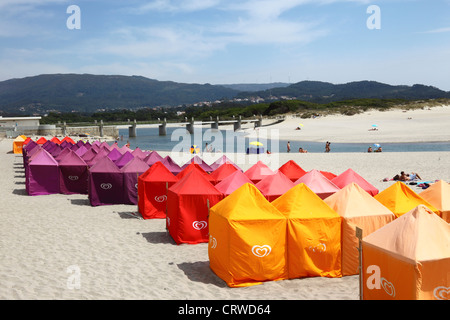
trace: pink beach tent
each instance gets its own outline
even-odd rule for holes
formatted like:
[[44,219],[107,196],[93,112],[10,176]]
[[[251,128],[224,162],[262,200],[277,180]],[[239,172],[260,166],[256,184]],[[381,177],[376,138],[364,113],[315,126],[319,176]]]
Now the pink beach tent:
[[181,167],[181,169],[184,169],[189,165],[193,163],[194,163],[200,166],[205,172],[210,173],[214,170],[202,159],[197,155],[196,155],[192,158]]
[[236,168],[241,171],[243,170],[226,156],[224,155],[218,159],[210,165],[211,169],[215,170],[214,171],[218,169],[222,164],[229,163],[236,167]]
[[46,195],[59,193],[59,171],[58,162],[45,150],[41,148],[31,159],[30,163],[28,165],[28,176],[26,179],[26,189],[29,195],[33,196],[36,195]]
[[106,156],[104,156],[95,163],[89,170],[88,193],[90,202],[92,206],[108,205],[119,204],[123,204],[123,174],[119,168],[114,163],[111,159]]
[[253,184],[253,183],[242,171],[238,170],[236,170],[236,171],[232,173],[227,177],[225,178],[215,185],[216,189],[220,191],[224,196],[228,196],[229,195],[246,183],[248,183]]
[[169,170],[171,172],[175,175],[178,175],[182,170],[180,166],[169,156],[165,156],[161,161]]
[[[132,160],[135,158],[129,151],[127,151],[116,160],[114,162],[118,168],[122,168]],[[143,160],[142,157],[141,160]]]
[[267,176],[260,181],[255,185],[257,189],[261,192],[268,201],[271,202],[279,197],[289,190],[294,187],[294,183],[280,171],[277,171],[275,174]]
[[63,194],[88,194],[88,178],[89,174],[88,167],[85,161],[74,151],[70,151],[64,158],[60,160],[59,165],[59,176],[60,192]]
[[139,158],[144,159],[147,155],[148,154],[143,151],[138,147],[135,147],[137,148],[130,153],[135,157],[141,157]]
[[[149,165],[143,161],[144,160],[138,157],[134,158],[121,168],[123,175],[123,185],[124,183],[123,198],[124,196],[123,203],[125,204],[138,205],[138,177],[149,169]],[[124,154],[129,154],[132,156],[128,151]]]
[[217,184],[218,183],[239,169],[231,163],[225,163],[221,165],[210,174],[210,176],[213,180],[213,184]]
[[148,154],[148,155],[145,156],[144,161],[150,166],[151,166],[155,163],[159,161],[163,161],[164,158],[155,151],[153,151]]
[[353,170],[350,168],[331,180],[332,184],[333,183],[341,189],[351,183],[355,183],[360,186],[360,187],[371,195],[374,196],[380,191],[361,176]]
[[243,173],[255,184],[262,180],[262,179],[267,176],[272,175],[276,173],[265,164],[261,161],[258,161],[257,163],[252,166],[246,171]]
[[295,182],[295,186],[296,185],[303,183],[307,186],[323,200],[329,196],[340,190],[340,188],[338,187],[323,175],[319,170],[313,169],[304,175]]

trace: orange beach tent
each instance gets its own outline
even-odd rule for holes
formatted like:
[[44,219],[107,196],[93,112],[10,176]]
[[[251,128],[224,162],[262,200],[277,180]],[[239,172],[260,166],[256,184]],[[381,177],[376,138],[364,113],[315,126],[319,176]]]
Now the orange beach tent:
[[362,280],[363,288],[363,299],[368,300],[448,300],[450,281],[450,225],[440,218],[424,205],[419,205],[382,228],[363,238],[362,245],[363,276]]
[[16,154],[22,154],[22,150],[24,143],[26,139],[26,137],[22,135],[18,135],[13,141],[13,153]]
[[398,181],[375,196],[373,197],[377,200],[391,211],[398,217],[411,210],[421,204],[426,206],[440,216],[439,210],[434,207],[427,201],[420,196],[403,182]]
[[442,219],[443,219],[450,224],[450,184],[442,180],[440,180],[429,187],[420,193],[419,194],[423,199],[427,201],[437,209],[440,210]]
[[253,184],[246,183],[220,202],[211,208],[209,217],[210,231],[208,250],[210,267],[216,275],[226,282],[229,287],[241,287],[255,285],[267,281],[287,279],[286,258],[286,219],[260,192]]
[[342,223],[341,242],[342,264],[342,276],[355,275],[359,273],[359,253],[357,249],[359,244],[356,234],[356,227],[362,228],[364,236],[368,235],[380,228],[391,222],[395,219],[395,215],[383,205],[375,199],[358,184],[352,182],[323,201],[327,204],[343,218]]
[[289,279],[296,278],[313,276],[334,277],[341,277],[341,222],[342,218],[321,199],[306,185],[302,183],[295,186],[271,203],[288,218],[287,249],[288,269]]

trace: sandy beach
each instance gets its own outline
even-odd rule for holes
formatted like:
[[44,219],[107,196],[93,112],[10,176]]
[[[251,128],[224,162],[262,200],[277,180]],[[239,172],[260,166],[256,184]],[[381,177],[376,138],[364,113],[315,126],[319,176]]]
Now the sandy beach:
[[[129,205],[91,207],[87,195],[64,195],[28,196],[25,190],[25,179],[21,155],[12,154],[12,139],[0,139],[0,159],[3,169],[0,173],[1,191],[0,224],[0,300],[76,299],[87,300],[110,299],[188,300],[192,299],[207,300],[261,300],[359,300],[359,276],[336,278],[308,278],[269,282],[247,288],[230,288],[210,270],[206,243],[194,245],[177,245],[166,231],[164,220],[144,220],[136,218],[137,207]],[[430,108],[430,110],[371,112],[353,116],[331,116],[308,119],[291,118],[270,128],[279,129],[280,137],[288,137],[293,140],[352,142],[379,142],[450,141],[450,106]],[[381,191],[393,183],[383,182],[382,178],[391,178],[402,170],[418,172],[424,180],[450,180],[450,152],[396,153],[315,153],[301,154],[294,152],[266,155],[261,155],[273,170],[290,160],[294,160],[305,170],[318,169],[339,174],[351,167]],[[239,154],[239,164],[244,171],[259,159]],[[74,270],[80,273],[80,287],[73,288],[70,281]],[[203,159],[209,164],[223,154],[207,154]],[[378,124],[378,131],[370,131],[372,124]],[[238,155],[226,154],[234,161]],[[299,123],[303,124],[302,130],[295,130]]]

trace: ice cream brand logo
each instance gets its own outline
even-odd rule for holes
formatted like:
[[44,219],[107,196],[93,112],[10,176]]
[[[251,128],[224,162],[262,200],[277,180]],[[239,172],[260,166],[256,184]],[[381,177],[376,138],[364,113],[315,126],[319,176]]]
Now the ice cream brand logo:
[[450,287],[438,286],[440,287],[436,287],[433,292],[434,297],[439,300],[450,300]]
[[111,189],[112,188],[112,184],[110,183],[102,183],[100,186],[102,189],[107,190]]
[[158,202],[163,202],[167,200],[167,196],[165,195],[161,195],[163,196],[155,196],[155,201]]
[[218,239],[214,238],[211,234],[210,237],[209,241],[211,249],[215,249],[217,246],[217,240]]
[[382,287],[389,296],[394,297],[395,297],[395,289],[393,284],[385,279],[386,278],[381,278],[381,285]]
[[76,181],[80,178],[77,176],[68,176],[68,179],[72,181]]
[[369,266],[368,266],[366,271],[369,276],[368,276],[366,281],[366,285],[369,290],[375,289],[379,289],[383,288],[383,290],[390,296],[394,298],[396,294],[394,285],[385,278],[381,276],[381,270],[379,266],[375,265],[371,265]]
[[322,253],[326,252],[326,244],[322,243],[317,244],[319,245],[314,246],[310,246],[306,248],[306,250],[311,252],[318,253]]
[[271,252],[271,248],[269,245],[265,245],[259,246],[260,245],[256,245],[252,247],[252,253],[256,256],[261,258],[264,257],[268,256]]
[[192,225],[194,229],[199,230],[205,229],[207,226],[207,222],[205,221],[194,221]]

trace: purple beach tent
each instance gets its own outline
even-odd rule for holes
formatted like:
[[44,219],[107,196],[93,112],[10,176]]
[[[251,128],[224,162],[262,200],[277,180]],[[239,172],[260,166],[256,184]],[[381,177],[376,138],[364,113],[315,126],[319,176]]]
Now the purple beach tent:
[[45,149],[40,149],[30,160],[28,167],[28,177],[26,177],[26,189],[28,194],[32,196],[37,195],[45,195],[59,193],[59,170],[58,163]]
[[144,158],[147,157],[147,153],[146,153],[143,151],[138,147],[135,147],[137,148],[130,153],[135,157],[138,157],[142,159],[146,159]]
[[88,150],[88,148],[84,145],[83,145],[79,147],[75,152],[78,156],[82,157]]
[[[107,149],[101,148],[98,152],[93,158],[89,160],[85,160],[89,167],[92,167],[95,163],[104,158],[107,157],[108,153]],[[109,159],[112,161],[110,158]]]
[[182,171],[181,167],[168,155],[161,160],[161,161],[172,174],[176,175]]
[[150,166],[151,166],[157,162],[160,161],[162,162],[164,158],[155,151],[151,151],[144,159],[145,162]]
[[65,194],[88,194],[88,178],[89,174],[88,167],[85,161],[75,152],[71,150],[64,158],[60,160],[59,165],[59,175],[60,193]]
[[[147,171],[150,167],[144,160],[138,157],[135,157],[130,161],[123,167],[121,169],[123,176],[123,182],[124,186],[123,193],[123,203],[126,204],[138,205],[138,177]],[[127,153],[131,155],[128,151]]]
[[90,161],[97,155],[98,152],[93,146],[89,148],[88,149],[81,157],[87,164]]
[[95,206],[119,204],[123,204],[123,175],[119,168],[114,163],[111,159],[106,156],[104,156],[95,163],[89,170],[88,187],[88,196],[91,206]]
[[[116,160],[114,162],[119,169],[123,168],[125,165],[135,158],[132,153],[131,153],[127,151]],[[141,160],[143,160],[142,157]]]
[[199,165],[205,172],[210,173],[214,170],[202,159],[197,155],[196,155],[192,158],[181,167],[181,169],[187,168],[186,167],[190,164],[195,163]]
[[107,155],[113,162],[117,161],[122,155],[121,151],[119,149],[113,148],[112,148]]

